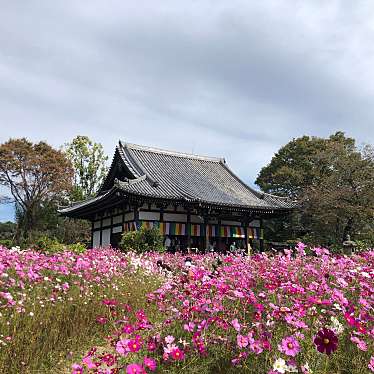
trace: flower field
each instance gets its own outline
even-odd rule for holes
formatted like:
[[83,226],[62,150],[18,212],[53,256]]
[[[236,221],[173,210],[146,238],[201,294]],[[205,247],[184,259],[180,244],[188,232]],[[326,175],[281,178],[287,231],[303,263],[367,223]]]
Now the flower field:
[[374,296],[374,251],[366,251],[353,256],[334,256],[322,248],[307,249],[300,242],[296,249],[277,256],[257,255],[246,257],[238,256],[192,255],[192,266],[185,264],[185,256],[151,253],[142,256],[131,253],[126,254],[111,249],[89,250],[82,254],[65,252],[51,256],[29,251],[21,252],[0,248],[0,373],[153,373],[280,373],[369,373],[374,370],[373,344],[374,330],[373,318]]

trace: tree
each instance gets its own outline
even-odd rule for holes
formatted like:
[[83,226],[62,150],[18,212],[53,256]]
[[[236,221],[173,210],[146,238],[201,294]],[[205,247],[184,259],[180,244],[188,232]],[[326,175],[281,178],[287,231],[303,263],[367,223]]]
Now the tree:
[[37,223],[37,217],[41,207],[52,203],[56,203],[66,196],[71,189],[72,183],[73,170],[70,162],[62,151],[53,148],[45,142],[33,143],[24,138],[20,139],[11,139],[0,145],[0,184],[8,188],[11,196],[16,205],[17,212],[22,218],[18,226],[18,237],[32,236],[32,232],[35,228]]
[[256,182],[264,191],[279,194],[297,199],[301,209],[290,217],[293,221],[293,230],[298,237],[304,235],[312,241],[324,244],[340,244],[345,238],[347,234],[358,237],[362,234],[364,228],[372,226],[374,214],[374,159],[372,150],[369,146],[361,150],[356,147],[354,139],[345,137],[344,133],[338,132],[326,139],[306,136],[293,140],[283,147],[275,155],[268,166],[262,169]]
[[94,143],[86,136],[76,136],[71,143],[66,143],[66,153],[74,168],[74,188],[72,198],[74,201],[78,200],[82,200],[89,197],[94,196],[103,181],[107,171],[107,168],[105,164],[108,158],[104,153],[103,146],[99,143]]

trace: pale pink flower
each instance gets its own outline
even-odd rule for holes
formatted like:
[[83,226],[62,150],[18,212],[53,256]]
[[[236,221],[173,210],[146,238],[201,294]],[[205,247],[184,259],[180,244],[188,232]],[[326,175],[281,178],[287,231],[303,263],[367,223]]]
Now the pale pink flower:
[[249,340],[247,336],[239,335],[237,335],[237,343],[238,347],[243,348],[247,347],[249,343]]
[[300,350],[300,346],[297,340],[292,336],[288,336],[288,337],[283,338],[280,347],[279,345],[279,350],[285,354],[289,356],[295,357],[299,352]]
[[237,332],[240,332],[241,328],[241,326],[239,322],[238,323],[238,319],[235,319],[231,321],[231,323],[234,328]]

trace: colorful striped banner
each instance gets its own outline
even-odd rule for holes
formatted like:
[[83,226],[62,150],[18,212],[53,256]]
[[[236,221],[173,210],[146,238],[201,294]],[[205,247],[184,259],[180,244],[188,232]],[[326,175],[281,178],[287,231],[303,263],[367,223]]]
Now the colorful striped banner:
[[160,222],[159,224],[159,228],[162,235],[169,235],[170,229],[170,223],[166,222]]
[[207,226],[207,235],[210,237],[216,237],[216,235],[218,231],[216,225],[212,225],[210,224],[208,225]]
[[230,226],[221,226],[221,230],[220,231],[221,237],[230,237]]
[[124,232],[134,231],[137,230],[136,223],[134,222],[127,222],[125,223],[124,224]]
[[231,237],[238,238],[245,238],[245,232],[243,227],[231,227],[230,230]]
[[176,223],[172,222],[171,224],[170,222],[170,230],[169,234],[172,235],[186,235],[186,233],[185,224],[180,223]]
[[191,224],[190,227],[190,235],[193,236],[201,236],[201,225],[199,224]]
[[153,221],[140,221],[140,227],[143,227],[149,229],[153,228],[155,225]]
[[261,229],[257,227],[248,227],[247,231],[248,235],[248,239],[263,239],[263,229]]

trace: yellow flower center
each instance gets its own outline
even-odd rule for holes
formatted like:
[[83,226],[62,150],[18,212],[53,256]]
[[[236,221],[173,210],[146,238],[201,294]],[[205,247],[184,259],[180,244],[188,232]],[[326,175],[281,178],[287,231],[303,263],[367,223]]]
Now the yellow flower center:
[[323,344],[327,344],[325,345],[329,344],[330,340],[328,338],[324,338],[323,342],[325,343]]
[[292,349],[293,347],[293,345],[290,341],[287,345],[289,349]]

